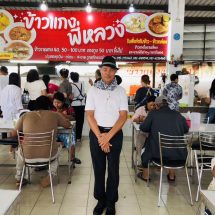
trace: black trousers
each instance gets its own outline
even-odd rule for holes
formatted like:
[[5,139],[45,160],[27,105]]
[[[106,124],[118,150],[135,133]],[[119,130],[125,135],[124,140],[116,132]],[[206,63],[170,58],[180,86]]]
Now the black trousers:
[[[123,136],[122,130],[121,130],[109,141],[112,146],[110,152],[106,154],[101,149],[98,143],[98,140],[94,133],[91,130],[89,135],[90,139],[90,148],[92,160],[94,171],[95,180],[94,187],[94,195],[95,199],[104,201],[105,200],[106,200],[108,204],[114,204],[118,199],[119,174],[119,170],[120,154],[122,148]],[[105,189],[105,179],[106,165],[106,161],[107,159],[108,167],[108,175],[106,183],[106,192]],[[101,132],[108,132],[104,130],[102,131],[100,127]]]
[[84,122],[85,108],[85,106],[73,106],[75,112],[76,128],[76,139],[81,139],[82,135],[83,126]]

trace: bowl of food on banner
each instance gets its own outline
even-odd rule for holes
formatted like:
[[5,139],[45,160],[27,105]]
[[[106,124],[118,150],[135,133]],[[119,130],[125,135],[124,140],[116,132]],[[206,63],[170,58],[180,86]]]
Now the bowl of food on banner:
[[140,33],[142,33],[146,31],[145,24],[147,17],[148,16],[142,13],[131,13],[126,15],[121,19],[121,23],[123,23],[125,25],[126,29],[127,32],[135,34]]
[[24,25],[24,23],[20,22],[16,22],[11,25],[5,30],[4,35],[5,39],[9,42],[9,41],[20,40],[26,42],[30,44],[35,40],[36,36],[36,32],[34,28],[30,30],[31,29],[27,29]]
[[164,37],[168,35],[169,28],[170,22],[170,15],[167,13],[155,13],[148,17],[147,21],[146,22],[146,28],[148,33],[153,36],[158,37]]
[[19,40],[14,40],[16,41],[12,41],[6,44],[4,48],[4,52],[11,53],[13,54],[13,59],[16,60],[27,60],[31,58],[33,54],[33,49],[31,45],[30,45],[26,42]]
[[4,33],[4,32],[14,21],[13,17],[8,11],[1,9],[0,10],[0,33]]

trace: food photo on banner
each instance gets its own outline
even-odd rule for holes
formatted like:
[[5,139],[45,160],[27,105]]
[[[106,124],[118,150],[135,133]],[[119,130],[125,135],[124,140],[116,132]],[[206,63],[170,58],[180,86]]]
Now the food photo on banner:
[[88,14],[84,12],[64,11],[52,11],[46,12],[34,10],[6,10],[0,9],[0,59],[28,60],[71,61],[81,62],[90,61],[100,61],[104,56],[109,55],[115,56],[116,60],[123,61],[135,60],[158,61],[165,61],[167,54],[168,32],[170,20],[170,15],[166,13],[156,13],[152,14],[138,13],[114,12],[95,12]]

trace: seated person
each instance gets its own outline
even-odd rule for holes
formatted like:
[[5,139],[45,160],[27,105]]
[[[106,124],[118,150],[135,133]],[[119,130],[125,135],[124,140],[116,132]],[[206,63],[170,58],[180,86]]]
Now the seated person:
[[[147,167],[151,159],[160,159],[159,145],[159,141],[158,132],[169,135],[176,136],[182,136],[187,133],[189,129],[185,119],[178,111],[172,110],[168,107],[167,97],[163,96],[160,96],[155,99],[156,109],[150,112],[144,121],[140,125],[140,130],[144,132],[148,132],[149,136],[146,141],[145,151],[144,151],[141,156],[143,168],[142,180],[147,180],[149,175]],[[178,150],[173,153],[167,153],[163,152],[163,156],[168,158],[170,160],[181,160],[185,161],[188,153],[184,150]],[[175,181],[175,170],[170,169],[168,175],[167,174],[168,181]]]
[[[213,191],[215,191],[215,158],[213,158],[211,162],[211,167],[213,178],[209,185],[208,190]],[[206,208],[205,211],[205,215],[211,215],[213,214],[209,211],[210,210]]]
[[[59,92],[58,92],[54,94],[53,99],[53,111],[60,113],[62,116],[70,120],[74,120],[74,116],[73,118],[74,113],[73,108],[70,106],[69,108],[65,103],[65,98],[63,93]],[[57,136],[59,141],[63,142],[65,147],[69,148],[71,144],[71,152],[70,156],[71,160],[72,161],[76,164],[81,164],[81,160],[77,158],[75,158],[75,142],[72,141],[72,134],[58,134]]]
[[[40,96],[35,100],[36,108],[37,110],[25,113],[18,121],[15,127],[14,131],[10,132],[12,136],[17,136],[17,131],[21,131],[25,133],[38,133],[49,132],[54,129],[56,134],[58,126],[61,126],[68,129],[71,125],[69,121],[64,117],[61,114],[50,111],[50,103],[48,97],[44,96]],[[16,180],[16,184],[18,187],[20,182],[23,166],[24,165],[20,147],[19,146],[17,152],[16,174],[15,176]],[[49,157],[49,151],[44,153],[44,147],[39,151],[38,147],[35,151],[30,150],[27,152],[30,157],[34,157],[41,153],[43,157]],[[56,158],[51,164],[51,173],[53,176],[56,175],[58,164]],[[50,180],[49,175],[45,176],[40,182],[43,187],[46,187],[50,185]],[[56,141],[54,141],[53,146],[53,153],[54,153],[53,157],[57,156],[60,150],[60,148]],[[25,185],[29,182],[24,177],[22,185]],[[35,162],[35,159],[32,159],[32,162]],[[36,160],[38,161],[38,157]]]
[[[151,96],[147,99],[146,104],[147,105],[142,106],[137,109],[136,110],[132,118],[132,121],[138,123],[139,123],[143,122],[149,112],[155,109],[155,105],[154,102],[156,97],[155,96]],[[137,165],[140,165],[141,167],[141,152],[143,147],[145,143],[146,137],[147,139],[148,134],[141,131],[137,133],[136,138],[136,145],[137,161]]]
[[211,167],[213,178],[208,188],[208,190],[212,190],[215,191],[215,158],[213,158],[211,162]]

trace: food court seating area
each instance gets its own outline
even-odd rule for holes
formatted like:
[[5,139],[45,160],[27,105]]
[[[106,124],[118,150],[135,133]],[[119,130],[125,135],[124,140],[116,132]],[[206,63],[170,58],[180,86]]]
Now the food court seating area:
[[[68,171],[67,166],[60,166],[60,182],[58,185],[56,179],[54,179],[55,204],[52,204],[50,188],[40,188],[39,181],[41,176],[46,175],[46,171],[36,172],[32,171],[31,176],[31,184],[26,185],[22,190],[18,200],[18,204],[14,210],[21,215],[45,215],[49,214],[54,215],[69,215],[73,214],[82,215],[91,215],[96,202],[93,196],[93,191],[94,179],[88,139],[85,137],[81,145],[77,145],[76,150],[77,156],[82,160],[82,164],[74,169],[72,173],[71,184],[68,184]],[[123,150],[121,154],[120,173],[119,200],[116,206],[117,214],[122,215],[153,215],[178,215],[180,214],[193,215],[197,213],[200,203],[194,201],[194,206],[189,205],[189,195],[186,176],[184,170],[178,170],[175,183],[167,183],[166,173],[164,170],[163,177],[162,190],[160,207],[157,207],[160,171],[156,168],[152,166],[150,176],[152,180],[147,188],[147,183],[138,179],[136,184],[134,178],[134,169],[131,168],[131,138],[124,138]],[[0,166],[0,189],[16,189],[14,176],[15,172],[15,167],[6,167]],[[0,146],[0,164],[16,164],[12,155],[8,153],[8,146]],[[205,171],[202,180],[202,189],[206,189],[212,177],[210,171]],[[191,188],[194,200],[197,189],[197,179],[194,175],[194,183],[191,182]],[[67,152],[65,149],[60,157],[60,164],[66,163],[67,159]]]

